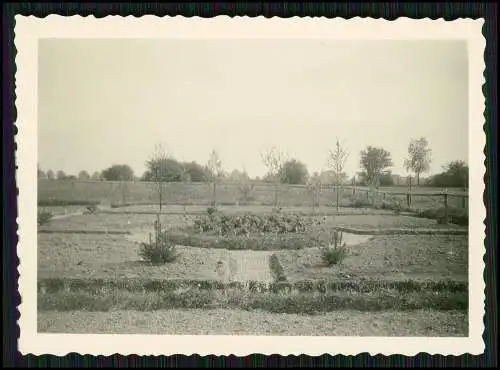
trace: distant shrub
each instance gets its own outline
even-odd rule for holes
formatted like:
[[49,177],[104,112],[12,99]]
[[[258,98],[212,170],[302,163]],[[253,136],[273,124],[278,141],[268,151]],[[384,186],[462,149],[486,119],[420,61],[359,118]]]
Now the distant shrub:
[[50,212],[42,210],[39,210],[38,213],[37,217],[37,221],[39,226],[47,224],[52,218],[53,216],[54,215]]
[[[467,226],[469,222],[468,217],[468,211],[464,209],[451,208],[449,207],[447,211],[443,206],[439,208],[428,209],[422,211],[417,214],[420,217],[432,219],[436,220],[438,224],[443,224],[450,223],[462,226]],[[448,214],[447,221],[446,218],[446,213]]]
[[322,249],[322,258],[327,264],[329,266],[335,265],[340,263],[344,260],[348,253],[348,250],[346,244],[342,239],[342,230],[340,233],[336,230],[333,234],[327,246]]
[[401,203],[397,201],[387,201],[385,200],[381,202],[380,208],[386,210],[392,210],[396,213],[400,213],[402,209]]
[[365,195],[355,194],[357,195],[352,195],[349,199],[349,205],[354,208],[372,207],[370,206],[372,206],[371,202],[367,199],[366,195]]
[[157,220],[155,222],[155,234],[153,239],[150,233],[150,241],[141,244],[140,255],[144,260],[153,264],[163,264],[167,263],[172,262],[176,259],[177,255],[176,253],[175,244],[170,241],[167,234],[166,230],[162,230],[162,226],[158,216]]
[[252,195],[251,195],[255,187],[255,184],[246,182],[242,184],[238,188],[241,194],[241,200],[246,201],[251,201],[255,199]]

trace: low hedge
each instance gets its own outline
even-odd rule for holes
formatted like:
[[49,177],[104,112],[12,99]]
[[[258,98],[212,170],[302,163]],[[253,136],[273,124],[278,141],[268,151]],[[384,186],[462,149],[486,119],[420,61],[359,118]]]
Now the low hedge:
[[256,292],[250,293],[239,290],[228,290],[216,291],[193,289],[188,291],[142,292],[132,292],[116,290],[104,291],[94,293],[84,292],[59,292],[51,294],[38,294],[38,310],[43,311],[49,310],[56,311],[73,311],[77,310],[92,311],[128,310],[151,311],[165,309],[205,309],[220,308],[253,310],[257,309],[275,313],[312,314],[349,309],[365,311],[394,310],[436,309],[441,310],[466,310],[468,306],[468,292],[417,292],[403,293],[395,291],[385,291],[367,294],[353,293],[328,293],[324,294],[310,293],[304,293],[289,295]]
[[42,207],[57,206],[89,206],[93,205],[95,206],[100,204],[100,202],[98,201],[80,200],[67,200],[53,199],[49,199],[47,200],[39,200],[38,202],[38,206]]
[[133,278],[119,279],[73,278],[46,278],[38,280],[38,292],[55,293],[63,291],[70,292],[96,292],[104,290],[122,290],[132,292],[160,292],[182,290],[193,288],[201,290],[220,290],[235,289],[243,291],[258,292],[287,293],[297,292],[301,293],[314,292],[324,293],[329,292],[353,292],[368,293],[383,290],[391,290],[405,293],[429,291],[434,292],[468,292],[468,283],[463,281],[446,280],[434,281],[399,280],[401,281],[379,280],[306,280],[294,282],[279,281],[270,284],[257,281],[241,282],[236,281],[227,283],[215,280],[194,280],[174,279],[170,280]]

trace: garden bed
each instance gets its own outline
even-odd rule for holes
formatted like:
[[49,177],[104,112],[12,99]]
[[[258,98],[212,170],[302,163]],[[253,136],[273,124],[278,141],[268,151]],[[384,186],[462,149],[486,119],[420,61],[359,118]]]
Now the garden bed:
[[417,236],[391,235],[389,236],[377,236],[364,243],[348,247],[348,256],[340,264],[328,267],[321,258],[321,252],[319,248],[312,248],[296,250],[279,251],[275,253],[284,269],[284,273],[289,281],[296,281],[306,279],[341,279],[372,278],[392,280],[404,280],[408,279],[425,280],[430,279],[434,280],[449,279],[468,281],[468,236],[445,236],[423,235]]

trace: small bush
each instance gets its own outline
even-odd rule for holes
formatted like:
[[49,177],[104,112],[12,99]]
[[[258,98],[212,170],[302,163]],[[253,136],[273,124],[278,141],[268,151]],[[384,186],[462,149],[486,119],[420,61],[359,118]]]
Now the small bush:
[[91,205],[87,206],[84,212],[86,214],[96,214],[98,211],[98,207],[95,205]]
[[348,254],[346,243],[342,241],[342,232],[335,231],[333,234],[333,237],[331,237],[327,247],[323,248],[322,253],[322,258],[327,264],[329,266],[335,265],[341,263]]
[[397,213],[401,212],[402,208],[401,203],[397,201],[387,201],[385,200],[381,202],[380,208],[386,210],[392,210],[396,212]]
[[285,275],[284,270],[276,254],[272,254],[269,260],[271,272],[274,274],[276,283],[277,282],[284,282],[287,280]]
[[144,260],[153,264],[163,264],[167,263],[172,262],[176,259],[177,255],[176,253],[175,244],[170,241],[167,234],[166,230],[162,230],[162,226],[159,220],[159,215],[155,223],[155,236],[153,241],[150,233],[150,238],[149,242],[141,243],[140,255]]
[[218,211],[216,207],[210,206],[212,207],[208,207],[207,210],[208,215],[210,215],[210,216],[215,214]]
[[37,217],[37,221],[39,226],[47,224],[51,219],[52,219],[53,215],[51,212],[45,211],[40,211],[39,209]]

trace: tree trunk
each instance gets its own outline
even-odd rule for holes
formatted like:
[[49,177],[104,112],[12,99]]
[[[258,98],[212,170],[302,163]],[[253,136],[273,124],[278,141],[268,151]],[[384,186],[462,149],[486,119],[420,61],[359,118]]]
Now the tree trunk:
[[213,186],[213,207],[217,206],[216,205],[216,184],[214,181]]
[[417,181],[417,186],[421,185],[419,184],[420,178],[420,173],[416,173]]
[[339,190],[340,190],[338,186],[336,188],[336,210],[338,213],[339,209]]
[[275,193],[274,206],[277,207],[278,207],[278,201],[279,203],[278,196],[279,191],[278,187],[278,184],[276,184],[275,187]]
[[158,185],[159,187],[159,209],[161,213],[162,210],[162,200],[163,186],[161,181]]

